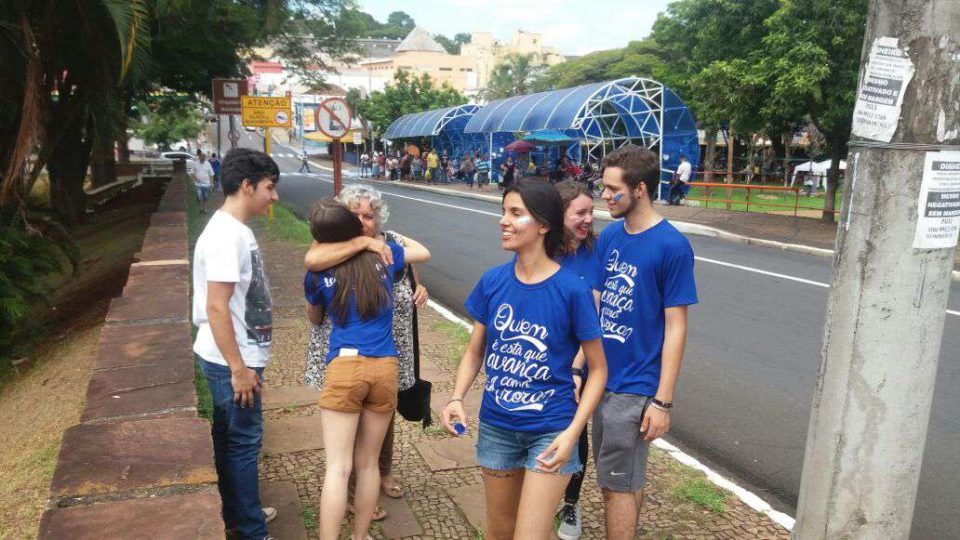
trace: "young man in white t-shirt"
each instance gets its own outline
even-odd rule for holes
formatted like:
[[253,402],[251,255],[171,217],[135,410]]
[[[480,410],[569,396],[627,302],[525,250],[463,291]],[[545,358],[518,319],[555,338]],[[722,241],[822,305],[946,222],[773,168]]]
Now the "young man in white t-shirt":
[[679,164],[674,176],[674,181],[671,186],[668,197],[668,204],[673,205],[680,205],[682,198],[686,195],[688,184],[691,180],[692,172],[692,166],[685,155],[681,155]]
[[206,158],[205,154],[198,152],[198,159],[191,168],[190,173],[194,180],[198,202],[200,205],[200,213],[206,213],[206,203],[209,198],[212,187],[212,179],[215,173],[211,164]]
[[279,198],[275,186],[279,178],[278,165],[263,152],[238,147],[229,152],[222,162],[221,173],[225,201],[210,219],[197,241],[194,254],[192,319],[198,330],[193,349],[209,385],[213,401],[212,434],[225,524],[245,540],[269,538],[265,522],[275,516],[276,510],[260,507],[257,466],[262,440],[262,411],[261,406],[262,372],[269,359],[272,331],[272,301],[263,259],[252,231],[245,223],[252,217],[265,214],[272,202]]

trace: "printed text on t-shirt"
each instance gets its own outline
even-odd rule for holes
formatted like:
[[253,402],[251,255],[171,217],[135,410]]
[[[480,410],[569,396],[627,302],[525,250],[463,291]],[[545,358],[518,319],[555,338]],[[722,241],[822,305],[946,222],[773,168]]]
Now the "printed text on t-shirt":
[[542,411],[545,405],[555,393],[553,389],[530,391],[532,381],[548,381],[551,377],[547,356],[547,346],[545,342],[548,337],[546,326],[521,319],[514,319],[514,308],[510,304],[504,303],[498,307],[493,323],[493,328],[499,332],[499,337],[493,341],[489,348],[489,353],[485,361],[489,376],[485,389],[494,394],[495,402],[501,407],[510,411],[534,410]]
[[624,343],[630,338],[634,329],[627,325],[619,324],[618,319],[624,311],[633,312],[633,291],[638,273],[636,266],[620,261],[620,250],[614,249],[610,254],[605,269],[609,276],[604,283],[604,289],[601,294],[601,306],[600,321],[604,339],[611,339]]

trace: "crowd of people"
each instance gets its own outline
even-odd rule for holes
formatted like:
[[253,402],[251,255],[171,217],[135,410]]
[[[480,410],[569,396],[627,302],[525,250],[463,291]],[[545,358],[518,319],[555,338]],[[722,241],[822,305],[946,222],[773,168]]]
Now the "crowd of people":
[[[660,179],[659,157],[648,150],[629,144],[604,158],[603,198],[616,222],[595,235],[591,192],[581,183],[566,180],[555,184],[516,176],[504,184],[499,234],[502,249],[515,254],[510,261],[487,270],[471,291],[464,306],[475,322],[451,392],[442,409],[440,423],[451,436],[462,438],[476,428],[476,456],[482,472],[487,511],[486,539],[580,537],[579,496],[591,450],[604,500],[606,535],[613,539],[633,539],[642,502],[649,443],[667,433],[686,336],[687,306],[697,303],[691,244],[652,206]],[[432,259],[428,248],[411,237],[385,228],[390,211],[381,194],[368,185],[347,185],[336,198],[316,201],[308,217],[314,242],[305,255],[304,293],[306,315],[312,324],[304,381],[318,390],[326,457],[321,496],[319,538],[337,539],[348,510],[353,513],[352,539],[366,540],[371,522],[387,515],[377,504],[379,493],[401,498],[404,480],[392,474],[394,421],[398,405],[418,383],[416,312],[429,298],[415,267]],[[215,400],[212,432],[225,524],[242,539],[270,538],[265,525],[277,512],[260,504],[256,461],[262,440],[262,373],[269,360],[272,332],[270,288],[257,241],[246,222],[277,200],[278,167],[270,157],[251,149],[234,149],[222,163],[223,205],[211,218],[196,244],[193,271],[193,321],[198,330],[194,350]],[[470,419],[462,403],[483,368],[486,376],[478,419]],[[432,182],[444,179],[443,158],[431,150],[423,160]],[[489,173],[489,160],[473,161],[474,174]],[[517,172],[508,158],[504,178]]]
[[492,183],[498,184],[500,190],[506,190],[517,180],[523,177],[541,177],[554,184],[566,180],[591,181],[595,180],[596,167],[587,162],[582,165],[564,155],[551,163],[548,153],[544,153],[539,166],[533,156],[508,155],[496,166],[488,153],[477,150],[467,151],[461,156],[450,156],[448,151],[429,148],[422,152],[417,147],[408,147],[405,151],[360,153],[359,158],[360,178],[412,181],[443,185],[457,182],[465,184],[471,189],[486,191]]

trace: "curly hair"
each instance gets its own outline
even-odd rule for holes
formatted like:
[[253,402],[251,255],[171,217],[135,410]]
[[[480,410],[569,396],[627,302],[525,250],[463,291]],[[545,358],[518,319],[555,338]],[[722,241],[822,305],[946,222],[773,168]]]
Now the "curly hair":
[[377,215],[377,222],[382,227],[387,221],[389,217],[389,210],[388,206],[384,200],[381,192],[371,186],[364,184],[352,184],[343,187],[340,193],[337,197],[338,201],[350,208],[356,205],[360,204],[361,200],[368,199],[371,207]]

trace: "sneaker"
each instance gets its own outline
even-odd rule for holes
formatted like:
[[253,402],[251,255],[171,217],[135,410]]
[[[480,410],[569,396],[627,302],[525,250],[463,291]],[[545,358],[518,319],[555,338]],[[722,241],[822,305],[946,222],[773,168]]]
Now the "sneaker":
[[557,532],[557,536],[562,540],[575,540],[579,539],[582,533],[582,527],[579,507],[577,505],[565,503],[558,513],[558,517],[560,522]]
[[277,512],[276,508],[270,507],[263,507],[262,509],[264,516],[265,523],[269,523],[273,521],[277,516],[278,512]]

